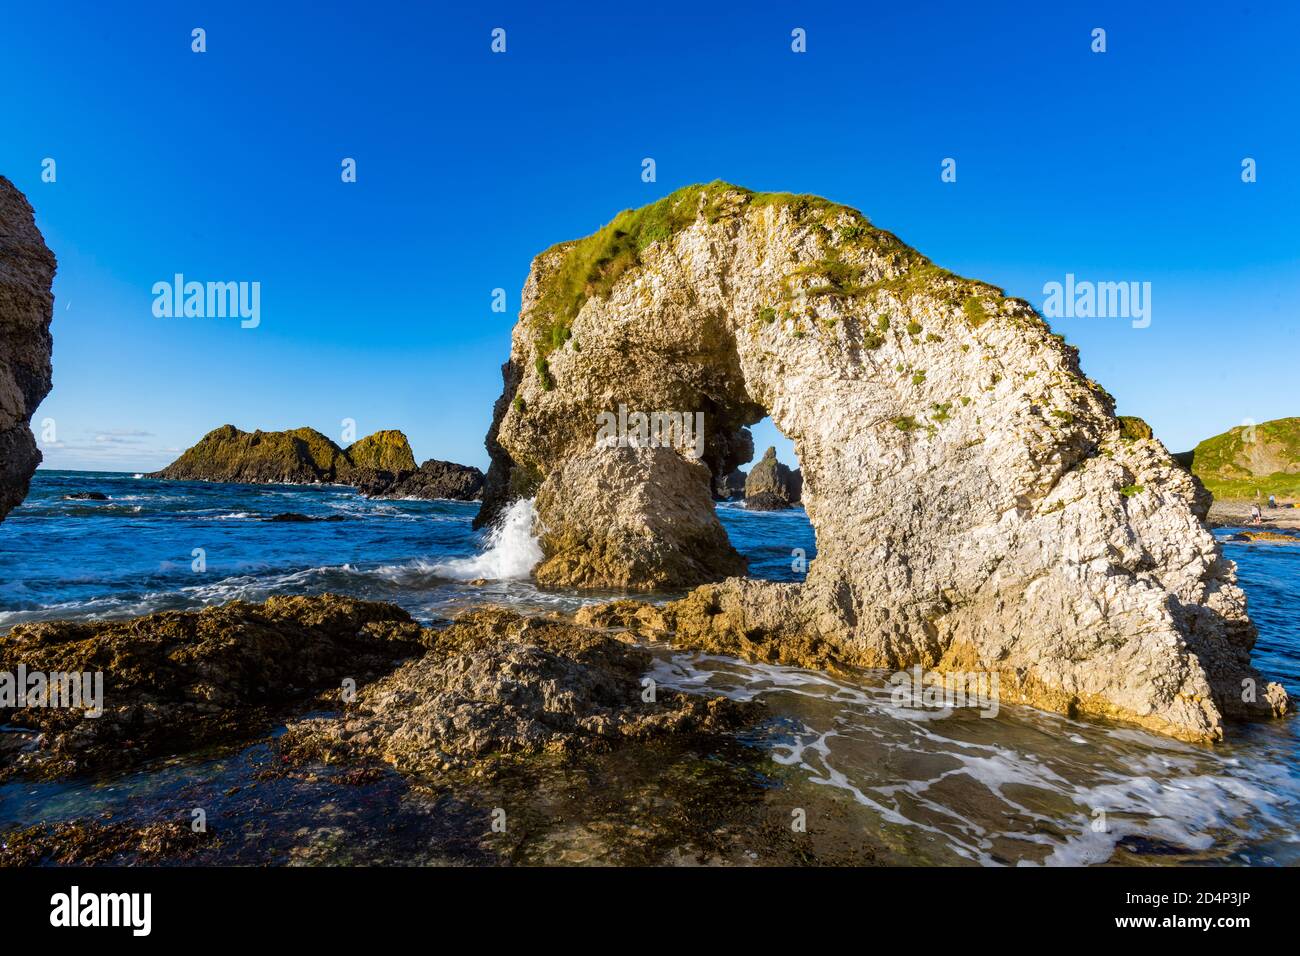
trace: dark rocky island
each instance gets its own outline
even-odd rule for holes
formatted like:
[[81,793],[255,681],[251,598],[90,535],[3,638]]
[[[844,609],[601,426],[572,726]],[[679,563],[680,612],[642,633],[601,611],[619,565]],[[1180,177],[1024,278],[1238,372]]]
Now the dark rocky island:
[[374,470],[357,473],[352,482],[360,493],[371,498],[402,498],[441,499],[471,501],[480,499],[484,478],[482,471],[477,468],[434,459],[426,460],[418,469],[407,469],[395,471]]
[[400,430],[383,430],[361,439],[344,449],[316,430],[307,427],[284,431],[245,432],[228,423],[210,432],[167,467],[146,477],[158,479],[193,480],[241,483],[350,484],[366,497],[478,500],[484,477],[478,468],[432,459],[417,468],[408,440]]
[[406,438],[400,431],[381,431],[360,440],[345,450],[320,432],[306,427],[283,431],[263,431],[245,432],[228,423],[213,430],[166,468],[146,476],[151,478],[246,483],[287,483],[291,484],[346,483],[361,469],[390,468],[415,468],[415,462]]

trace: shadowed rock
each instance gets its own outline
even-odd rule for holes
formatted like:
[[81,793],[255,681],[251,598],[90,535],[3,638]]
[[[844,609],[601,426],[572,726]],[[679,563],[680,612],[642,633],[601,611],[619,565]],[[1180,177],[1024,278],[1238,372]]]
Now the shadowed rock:
[[431,459],[424,462],[418,470],[386,471],[370,471],[354,475],[352,482],[360,493],[370,498],[414,498],[430,500],[455,500],[468,501],[477,500],[481,495],[484,477],[482,472],[477,468],[439,460]]
[[735,501],[744,499],[747,475],[742,469],[737,468],[720,478],[715,479],[714,486],[714,496],[720,500],[730,500]]
[[31,476],[42,459],[29,425],[32,414],[50,390],[52,341],[49,329],[53,310],[52,284],[57,263],[35,224],[34,212],[24,196],[8,179],[0,175],[0,521],[26,497]]
[[237,601],[196,612],[163,612],[129,620],[77,622],[61,621],[21,624],[0,638],[0,673],[102,673],[102,715],[87,717],[85,696],[80,707],[18,706],[0,706],[0,721],[31,732],[0,734],[8,755],[0,753],[0,777],[16,774],[47,777],[125,767],[145,757],[181,753],[206,744],[222,743],[265,730],[276,714],[324,689],[339,688],[344,677],[360,682],[389,670],[398,660],[423,652],[423,630],[399,607],[325,594],[317,597],[273,597],[260,606]]
[[[1122,718],[1187,740],[1219,739],[1224,715],[1267,716],[1288,708],[1282,687],[1264,682],[1249,663],[1255,635],[1233,567],[1202,523],[1204,495],[1159,442],[1115,418],[1113,398],[1080,372],[1077,352],[1052,331],[1028,303],[938,267],[854,210],[815,197],[756,193],[719,183],[683,189],[644,209],[625,212],[597,234],[548,249],[532,263],[487,444],[491,459],[481,519],[516,497],[534,497],[545,557],[537,577],[587,588],[717,580],[733,559],[715,512],[692,503],[707,498],[739,431],[767,415],[794,442],[819,551],[799,586],[728,580],[702,591],[691,620],[765,646],[814,644],[855,665],[997,672],[1004,697],[1058,710]],[[598,416],[620,407],[705,414],[704,468],[679,470],[660,457],[595,447]],[[691,504],[674,508],[654,490],[658,475],[670,475],[671,497]],[[632,495],[600,505],[593,494],[604,485]],[[1256,695],[1243,694],[1243,681],[1256,681]]]

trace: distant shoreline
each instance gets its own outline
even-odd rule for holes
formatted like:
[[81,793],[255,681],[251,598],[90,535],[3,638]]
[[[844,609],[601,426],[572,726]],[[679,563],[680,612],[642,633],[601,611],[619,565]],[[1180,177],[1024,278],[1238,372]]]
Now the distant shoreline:
[[[1300,530],[1300,507],[1285,507],[1281,502],[1277,508],[1269,509],[1266,498],[1261,501],[1250,499],[1216,499],[1210,509],[1207,521],[1212,526],[1253,527],[1292,529]],[[1251,507],[1259,505],[1263,523],[1257,526],[1251,523]]]

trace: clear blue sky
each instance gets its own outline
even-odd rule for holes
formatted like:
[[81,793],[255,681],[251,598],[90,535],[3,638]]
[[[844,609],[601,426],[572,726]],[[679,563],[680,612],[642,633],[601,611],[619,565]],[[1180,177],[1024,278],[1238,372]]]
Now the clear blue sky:
[[[482,445],[530,258],[551,243],[589,233],[617,213],[692,182],[725,179],[751,188],[817,193],[857,207],[942,265],[1041,304],[1043,284],[1072,272],[1082,278],[1152,282],[1152,327],[1136,330],[1124,319],[1064,319],[1053,324],[1082,349],[1084,368],[1118,397],[1121,412],[1143,415],[1174,451],[1239,422],[1300,414],[1294,351],[1300,307],[1300,139],[1296,4],[974,3],[952,4],[603,4],[590,14],[571,4],[487,5],[174,2],[7,4],[0,36],[0,170],[28,194],[58,262],[53,391],[36,415],[56,419],[61,448],[46,449],[46,467],[157,468],[218,423],[271,429],[309,424],[337,438],[341,418],[355,418],[359,434],[394,426],[410,435],[416,455],[486,464]],[[262,325],[246,331],[235,320],[154,318],[151,285],[180,271],[193,279],[260,281]],[[358,183],[340,182],[341,158],[357,158]],[[191,28],[206,28],[208,53],[191,53]],[[507,54],[490,53],[490,31],[507,29]],[[808,53],[791,53],[790,30],[806,28]],[[1107,53],[1089,52],[1093,27],[1107,29]],[[491,312],[491,289],[508,290],[508,313]],[[1240,162],[1257,159],[1258,183],[1241,183]],[[958,182],[940,182],[943,158],[958,160]],[[642,158],[656,159],[658,182],[641,182]],[[57,183],[40,181],[43,158],[57,160]]]

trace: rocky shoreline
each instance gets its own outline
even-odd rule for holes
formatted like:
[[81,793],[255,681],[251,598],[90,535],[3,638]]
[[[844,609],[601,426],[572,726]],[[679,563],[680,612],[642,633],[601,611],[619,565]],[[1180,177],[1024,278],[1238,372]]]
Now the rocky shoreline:
[[[429,849],[445,862],[688,862],[749,863],[757,845],[767,862],[807,862],[814,849],[827,862],[869,862],[871,848],[796,834],[765,806],[776,767],[734,737],[764,719],[763,706],[654,686],[650,655],[624,632],[485,607],[425,628],[396,607],[325,594],[162,614],[115,622],[57,622],[20,626],[0,638],[0,669],[102,668],[105,690],[102,716],[32,705],[0,710],[0,720],[14,729],[0,737],[0,781],[120,780],[142,769],[239,753],[252,762],[242,784],[218,802],[230,809],[201,828],[188,826],[194,802],[212,806],[215,796],[165,798],[145,812],[60,820],[7,830],[0,842],[0,865],[186,863],[220,860],[267,863],[274,853],[323,852],[327,847],[278,830],[269,846],[248,840],[231,815],[283,814],[285,790],[326,816],[356,799],[380,800],[415,791],[444,811],[439,842]],[[629,801],[595,802],[588,780],[648,773],[654,767],[655,789],[681,802],[673,815]],[[582,808],[583,849],[570,844],[559,803]],[[504,807],[512,816],[510,829],[494,826]],[[423,816],[411,822],[426,832],[431,823]],[[263,802],[279,791],[274,809]]]
[[[1269,508],[1266,501],[1220,499],[1216,497],[1208,511],[1207,522],[1211,527],[1229,527],[1300,530],[1300,509],[1289,502],[1280,503],[1277,508]],[[1256,506],[1260,509],[1262,524],[1258,526],[1253,525],[1251,516],[1252,508]]]
[[277,748],[293,762],[387,763],[403,773],[423,775],[458,769],[482,777],[507,758],[568,754],[671,734],[716,734],[753,721],[757,709],[721,698],[702,698],[650,687],[642,680],[651,660],[646,652],[608,629],[518,614],[495,606],[473,609],[441,627],[422,627],[397,606],[325,594],[317,596],[273,597],[262,605],[236,601],[195,612],[164,612],[121,621],[57,621],[18,625],[0,638],[0,671],[18,675],[100,674],[100,696],[78,698],[77,706],[51,706],[48,698],[0,706],[0,723],[21,729],[0,735],[0,779],[46,780],[128,769],[148,760],[253,738],[296,710],[337,709],[341,715],[293,722]]

